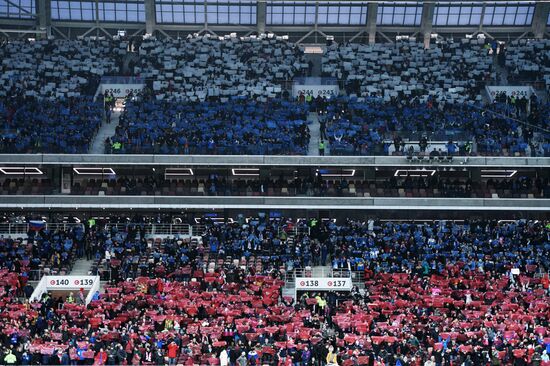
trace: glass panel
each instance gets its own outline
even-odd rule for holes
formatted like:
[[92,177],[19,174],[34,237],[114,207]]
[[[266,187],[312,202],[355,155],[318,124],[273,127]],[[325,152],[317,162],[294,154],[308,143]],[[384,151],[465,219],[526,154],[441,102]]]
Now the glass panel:
[[458,25],[470,25],[470,14],[469,12],[465,14],[460,14],[458,17]]
[[[120,0],[116,2],[98,2],[99,10],[99,21],[105,21],[130,22],[144,22],[145,17],[144,4],[142,1],[128,1]],[[158,18],[162,18],[159,13]]]
[[421,20],[422,8],[421,6],[417,6],[417,2],[405,2],[397,4],[391,4],[387,2],[384,2],[379,5],[378,9],[377,24],[382,25],[393,25],[397,26],[401,25],[420,25]]
[[526,25],[527,23],[527,14],[518,13],[516,16],[515,21],[515,23],[510,23],[508,24],[522,25]]
[[470,19],[470,24],[480,24],[481,20],[481,14],[472,14],[471,18]]
[[37,17],[35,14],[36,10],[35,5],[35,0],[0,0],[0,18],[13,18],[28,19]]
[[327,24],[338,24],[338,15],[337,8],[333,10],[335,11],[329,12],[327,19]]
[[404,19],[404,14],[402,14],[394,13],[393,22],[394,26],[395,25],[405,24]]
[[184,14],[181,10],[180,12],[174,12],[172,13],[173,17],[173,22],[176,23],[183,23],[184,21]]
[[485,25],[491,25],[495,26],[510,25],[524,26],[532,24],[532,14],[534,11],[535,2],[531,1],[524,2],[511,2],[501,3],[491,2],[491,6],[486,6],[485,15],[483,23]]

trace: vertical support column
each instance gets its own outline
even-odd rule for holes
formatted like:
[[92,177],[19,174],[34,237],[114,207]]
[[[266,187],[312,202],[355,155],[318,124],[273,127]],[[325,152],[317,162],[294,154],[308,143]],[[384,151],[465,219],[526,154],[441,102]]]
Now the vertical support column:
[[424,38],[424,47],[429,49],[431,36],[432,31],[433,19],[435,4],[432,2],[428,2],[423,4],[423,8],[422,12],[420,32]]
[[544,34],[546,31],[547,23],[550,10],[550,3],[546,2],[537,2],[535,5],[535,9],[533,17],[532,26],[532,33],[534,34],[535,38],[540,39],[544,38]]
[[208,31],[208,11],[207,0],[204,0],[203,6],[204,12],[204,30]]
[[369,44],[374,44],[376,39],[377,14],[378,10],[378,3],[373,3],[369,2],[367,8],[367,26],[368,40]]
[[39,33],[37,38],[46,38],[51,36],[51,0],[38,0],[36,4],[37,6],[37,30],[44,31],[45,29],[46,34]]
[[147,34],[151,34],[155,31],[156,25],[156,16],[155,1],[153,0],[144,0],[145,16],[145,30]]
[[314,29],[315,43],[318,43],[317,36],[318,38],[318,31],[317,33],[318,28],[318,24],[319,6],[319,1],[316,1],[315,6],[315,14],[314,25]]
[[257,33],[260,34],[265,33],[267,9],[266,0],[258,0],[257,3]]
[[482,33],[483,31],[484,17],[485,19],[486,4],[484,3],[482,7],[482,9],[479,26],[478,29],[478,33]]
[[95,14],[96,32],[96,36],[98,36],[99,29],[100,25],[99,8],[99,0],[95,0]]

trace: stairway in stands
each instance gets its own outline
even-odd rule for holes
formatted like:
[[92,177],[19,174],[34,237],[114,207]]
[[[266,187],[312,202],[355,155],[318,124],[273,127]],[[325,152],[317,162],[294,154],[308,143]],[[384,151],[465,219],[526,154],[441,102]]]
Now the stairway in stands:
[[101,126],[90,145],[90,154],[104,154],[106,151],[105,140],[110,137],[114,136],[116,128],[118,124],[120,116],[122,112],[113,110],[110,123],[103,122]]
[[81,258],[81,259],[76,260],[70,272],[70,275],[86,276],[90,274],[91,269],[94,262],[93,260],[86,260],[85,258]]

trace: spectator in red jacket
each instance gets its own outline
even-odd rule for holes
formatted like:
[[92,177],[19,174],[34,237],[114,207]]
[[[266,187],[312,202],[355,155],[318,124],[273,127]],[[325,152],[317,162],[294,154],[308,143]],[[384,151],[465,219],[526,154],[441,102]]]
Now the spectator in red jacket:
[[107,361],[108,357],[107,352],[106,353],[102,347],[99,352],[96,355],[94,359],[94,365],[105,365]]
[[176,360],[177,354],[179,348],[175,342],[173,340],[168,346],[168,351],[169,363],[170,365],[174,365],[176,364]]

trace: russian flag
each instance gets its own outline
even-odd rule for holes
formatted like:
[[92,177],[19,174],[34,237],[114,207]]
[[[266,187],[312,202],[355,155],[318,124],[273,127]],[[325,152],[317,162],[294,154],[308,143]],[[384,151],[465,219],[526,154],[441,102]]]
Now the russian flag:
[[45,221],[41,220],[30,220],[29,223],[29,229],[33,231],[40,231],[44,229],[46,224]]

